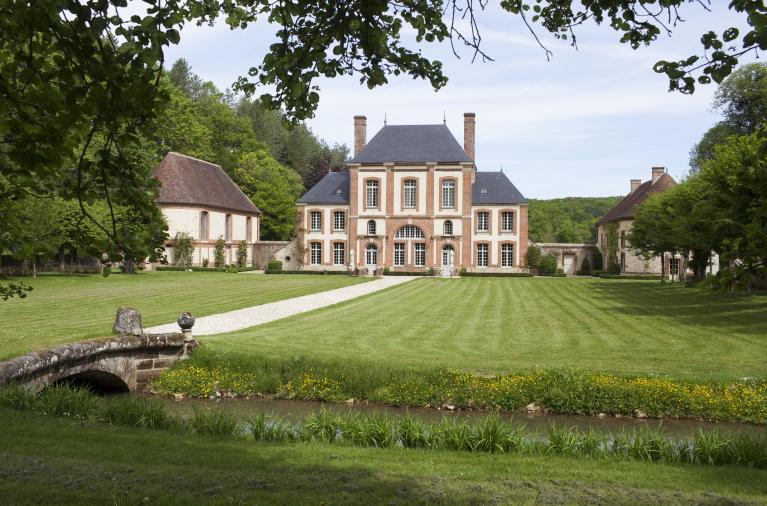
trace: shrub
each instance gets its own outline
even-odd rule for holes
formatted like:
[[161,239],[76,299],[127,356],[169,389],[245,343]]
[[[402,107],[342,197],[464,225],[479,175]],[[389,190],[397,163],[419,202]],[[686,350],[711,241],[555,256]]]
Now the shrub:
[[581,267],[579,274],[586,275],[590,275],[591,273],[591,266],[588,260],[588,257],[584,257],[582,262]]
[[595,270],[602,270],[603,268],[603,259],[601,251],[597,248],[594,253],[593,256],[593,262],[592,269]]
[[528,268],[532,271],[536,270],[540,267],[542,259],[542,253],[540,247],[534,244],[530,244],[527,251],[526,256],[526,264]]
[[283,266],[282,262],[278,260],[272,259],[273,260],[269,260],[268,265],[267,263],[266,273],[277,273],[282,271]]
[[192,236],[185,232],[177,232],[171,242],[172,250],[172,261],[173,265],[185,268],[189,268],[192,264],[194,249]]
[[247,251],[248,247],[246,241],[241,241],[238,243],[237,254],[237,267],[242,268],[246,266],[247,260]]
[[202,261],[202,267],[204,268],[208,268],[209,266],[209,260],[208,258],[204,258]]
[[214,265],[216,269],[222,270],[225,265],[225,253],[226,243],[223,237],[219,237],[215,244],[214,255]]
[[540,262],[538,269],[539,273],[544,276],[549,276],[554,275],[557,271],[557,258],[553,255],[548,254],[541,257]]
[[610,263],[608,270],[608,274],[615,275],[619,275],[621,271],[620,268],[620,264],[616,262],[612,262],[614,263]]
[[383,273],[385,274],[383,275],[387,275],[390,274],[390,269],[387,265],[387,267],[384,267]]

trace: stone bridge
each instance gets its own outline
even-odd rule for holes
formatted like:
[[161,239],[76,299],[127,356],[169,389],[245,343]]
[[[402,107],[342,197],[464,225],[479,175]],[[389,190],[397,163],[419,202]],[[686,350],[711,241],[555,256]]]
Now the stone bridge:
[[185,324],[182,333],[144,334],[141,325],[140,314],[128,308],[121,308],[115,323],[115,330],[119,335],[112,337],[64,345],[28,354],[0,363],[0,383],[19,383],[35,391],[39,391],[49,385],[65,382],[89,386],[95,390],[103,392],[141,392],[147,389],[149,382],[157,377],[163,370],[188,357],[198,344],[191,335],[192,317],[191,324],[179,317],[179,325]]

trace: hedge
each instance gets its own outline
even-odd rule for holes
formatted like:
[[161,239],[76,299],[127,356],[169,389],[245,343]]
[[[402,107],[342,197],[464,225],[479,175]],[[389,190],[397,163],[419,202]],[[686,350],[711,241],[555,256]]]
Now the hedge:
[[204,267],[194,266],[186,268],[181,266],[156,266],[153,270],[160,271],[183,271],[206,272],[229,272],[231,273],[238,272],[252,271],[257,270],[254,266],[244,267],[228,266],[223,269],[219,269],[214,267]]
[[616,279],[639,280],[656,280],[656,281],[660,280],[660,275],[625,275],[601,274],[597,277],[604,279]]
[[522,272],[516,273],[507,273],[499,272],[501,273],[485,272],[463,272],[460,276],[471,277],[533,277],[533,274],[529,273]]

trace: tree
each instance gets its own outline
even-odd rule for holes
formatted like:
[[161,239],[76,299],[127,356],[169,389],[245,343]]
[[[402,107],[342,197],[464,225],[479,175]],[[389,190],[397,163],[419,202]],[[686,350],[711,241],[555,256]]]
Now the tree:
[[544,200],[531,199],[529,206],[529,233],[530,239],[536,242],[563,242],[596,243],[596,221],[619,202],[622,197],[568,197],[563,198]]
[[326,175],[330,172],[337,172],[345,169],[346,160],[348,155],[348,148],[344,145],[337,145],[332,149],[326,146],[322,146],[322,151],[311,159],[309,163],[309,170],[303,180],[304,185],[307,189],[312,187],[316,184]]
[[536,271],[540,266],[542,257],[542,253],[541,248],[534,244],[530,244],[527,251],[526,256],[526,264],[530,271]]
[[[666,192],[653,194],[640,205],[634,217],[632,227],[627,236],[630,245],[637,255],[647,258],[660,257],[661,261],[661,282],[665,282],[665,257],[666,253],[677,251],[678,244],[674,235],[673,217],[665,201],[667,197]],[[608,259],[607,264],[608,270],[615,260],[605,254]]]
[[288,240],[294,231],[295,221],[295,202],[304,190],[299,175],[294,171],[281,165],[269,155],[265,149],[244,154],[238,162],[234,170],[234,179],[262,212],[260,219],[260,227],[262,238],[269,240]]
[[192,72],[191,68],[186,59],[179,58],[172,66],[168,74],[170,81],[190,99],[194,101],[198,99],[203,94],[203,83],[199,76]]
[[722,113],[724,119],[709,129],[691,151],[690,163],[693,173],[697,172],[703,162],[713,156],[715,146],[722,143],[729,137],[735,135],[750,135],[767,123],[767,65],[760,63],[753,63],[742,67],[731,74],[716,91],[713,106]]

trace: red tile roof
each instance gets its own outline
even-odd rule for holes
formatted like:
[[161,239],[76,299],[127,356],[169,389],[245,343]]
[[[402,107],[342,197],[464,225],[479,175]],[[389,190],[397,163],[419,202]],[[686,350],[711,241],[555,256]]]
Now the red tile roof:
[[629,219],[633,219],[640,204],[646,200],[652,194],[664,192],[676,184],[675,180],[665,172],[657,180],[654,184],[649,180],[640,185],[636,190],[625,197],[614,207],[603,216],[596,224],[601,225],[610,222]]
[[154,171],[153,176],[161,182],[157,204],[171,204],[217,208],[246,214],[257,215],[261,212],[218,165],[170,151]]

